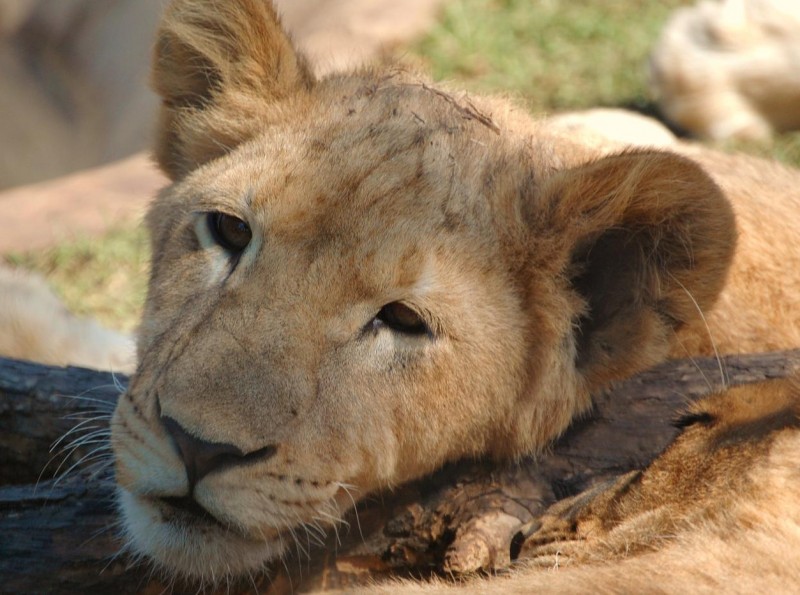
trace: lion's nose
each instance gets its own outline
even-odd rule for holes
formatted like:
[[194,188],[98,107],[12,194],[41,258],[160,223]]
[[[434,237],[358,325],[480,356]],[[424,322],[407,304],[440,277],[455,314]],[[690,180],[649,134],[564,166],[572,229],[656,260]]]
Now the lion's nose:
[[162,416],[162,420],[166,429],[175,443],[185,466],[188,478],[190,493],[194,490],[196,483],[211,472],[224,468],[243,464],[258,459],[267,459],[273,456],[277,449],[273,444],[249,453],[245,453],[236,446],[231,444],[210,442],[197,438],[189,433],[175,420],[166,416]]

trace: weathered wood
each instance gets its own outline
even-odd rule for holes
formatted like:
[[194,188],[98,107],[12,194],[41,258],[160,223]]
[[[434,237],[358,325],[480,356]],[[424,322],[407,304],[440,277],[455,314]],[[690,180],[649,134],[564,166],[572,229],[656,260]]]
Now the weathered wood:
[[[555,500],[580,491],[609,476],[647,465],[676,434],[671,422],[685,403],[722,386],[721,368],[731,385],[784,376],[800,365],[800,351],[776,353],[724,358],[721,363],[711,360],[669,362],[637,376],[598,396],[594,413],[578,423],[540,458],[502,467],[487,461],[457,463],[390,493],[367,497],[347,519],[351,528],[330,536],[323,547],[301,542],[297,553],[255,582],[260,591],[275,593],[339,587],[386,573],[423,575],[435,571],[463,572],[481,568],[503,568],[514,555],[516,532]],[[79,420],[89,420],[82,428],[87,432],[103,431],[109,411],[126,379],[74,368],[58,369],[0,359],[0,592],[97,593],[157,593],[167,587],[142,566],[129,568],[130,562],[124,555],[114,559],[120,545],[116,536],[111,469],[93,477],[84,472],[34,485],[42,466],[51,458],[50,445]],[[221,592],[254,592],[250,581],[221,588]],[[103,442],[84,445],[71,455],[69,465]],[[97,400],[73,399],[65,395],[77,395]],[[183,585],[173,585],[175,592],[182,592]],[[310,560],[303,550],[311,550]]]
[[113,409],[117,397],[124,389],[126,377],[79,368],[54,368],[21,361],[0,358],[0,462],[0,485],[34,483],[40,478],[45,479],[53,476],[61,459],[53,459],[61,444],[57,445],[54,453],[50,453],[51,446],[70,429],[82,422],[97,417],[97,424],[88,421],[82,425],[80,435],[85,435],[93,428],[107,427],[107,416]]

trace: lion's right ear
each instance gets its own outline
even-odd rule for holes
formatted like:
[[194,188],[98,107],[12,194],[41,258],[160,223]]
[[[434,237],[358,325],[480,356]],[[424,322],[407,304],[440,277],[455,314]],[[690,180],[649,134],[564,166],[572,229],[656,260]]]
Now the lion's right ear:
[[295,49],[282,27],[276,11],[268,0],[173,0],[165,10],[156,38],[152,77],[153,87],[162,99],[156,147],[156,157],[162,169],[175,181],[200,165],[225,153],[279,119],[287,101],[309,91],[314,81],[304,59]]
[[536,208],[537,237],[550,237],[553,244],[560,246],[561,256],[553,259],[563,266],[561,273],[568,281],[571,296],[583,305],[573,313],[572,325],[576,350],[576,366],[592,392],[665,359],[669,351],[674,332],[690,325],[703,325],[703,313],[712,306],[724,285],[735,247],[736,225],[731,205],[711,178],[692,160],[668,152],[644,151],[613,155],[554,175],[542,183]]

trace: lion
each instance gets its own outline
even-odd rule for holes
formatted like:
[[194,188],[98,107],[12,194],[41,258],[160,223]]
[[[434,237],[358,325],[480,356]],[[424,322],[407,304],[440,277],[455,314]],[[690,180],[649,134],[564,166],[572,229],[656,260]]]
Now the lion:
[[[507,577],[465,583],[471,592],[522,593],[542,592],[563,593],[710,593],[795,592],[800,582],[800,466],[800,375],[730,388],[693,404],[676,423],[683,431],[662,455],[644,471],[635,471],[574,497],[559,501],[529,527],[519,567]],[[396,583],[366,590],[371,593],[435,593],[452,589],[445,584],[423,585]]]
[[50,288],[42,277],[34,273],[0,264],[0,356],[13,358],[30,359],[54,365],[73,365],[127,372],[134,368],[134,343],[131,337],[104,327],[94,320],[73,315]]
[[800,65],[800,5],[793,0],[701,0],[694,5],[677,8],[665,26],[650,56],[649,69],[651,90],[664,114],[672,121],[695,135],[712,139],[768,140],[775,132],[794,130],[800,128],[800,79],[796,74]]
[[683,146],[662,150],[591,145],[531,117],[506,100],[461,95],[402,68],[367,68],[317,79],[284,31],[274,7],[266,0],[172,0],[157,31],[152,79],[161,102],[155,155],[173,183],[157,196],[146,217],[153,253],[148,295],[138,338],[138,367],[111,420],[118,500],[129,550],[174,575],[204,581],[250,573],[281,557],[296,527],[321,519],[333,522],[352,505],[351,493],[365,494],[417,478],[452,460],[478,455],[506,459],[540,451],[591,405],[593,393],[669,357],[785,348],[800,344],[800,244],[794,220],[800,204],[800,174],[778,164]]

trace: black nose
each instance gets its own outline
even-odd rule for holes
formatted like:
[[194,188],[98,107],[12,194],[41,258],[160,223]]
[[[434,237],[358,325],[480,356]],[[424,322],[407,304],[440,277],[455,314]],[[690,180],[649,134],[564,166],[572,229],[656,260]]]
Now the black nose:
[[177,446],[187,472],[190,494],[198,481],[213,471],[250,462],[257,459],[267,459],[274,455],[277,449],[273,444],[249,453],[245,453],[237,447],[231,444],[210,442],[194,437],[189,433],[175,420],[166,416],[161,416],[165,427]]

